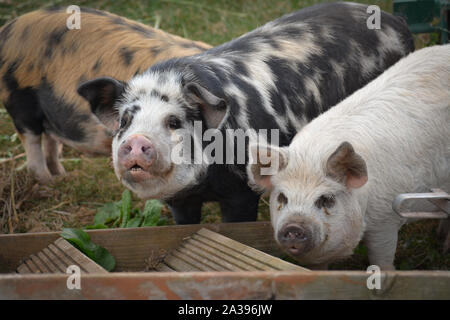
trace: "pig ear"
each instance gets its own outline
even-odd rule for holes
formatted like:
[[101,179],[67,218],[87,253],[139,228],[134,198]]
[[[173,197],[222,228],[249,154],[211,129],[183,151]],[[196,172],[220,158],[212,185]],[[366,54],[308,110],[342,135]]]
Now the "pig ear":
[[250,154],[249,164],[247,168],[250,183],[267,190],[272,189],[271,176],[274,175],[287,166],[288,160],[288,153],[286,148],[282,148],[258,144],[253,144],[249,146],[249,156]]
[[118,125],[118,115],[117,111],[114,107],[115,102],[119,99],[123,92],[125,87],[124,83],[113,78],[107,77],[102,77],[82,83],[76,91],[89,102],[91,107],[91,110],[100,120],[102,122],[109,127]]
[[227,107],[226,103],[224,99],[218,97],[211,92],[207,89],[199,84],[194,82],[189,82],[184,85],[184,94],[187,100],[190,104],[194,104],[198,105],[209,129],[210,128],[219,128],[225,116],[227,111]]
[[368,177],[366,164],[362,157],[355,152],[352,146],[349,142],[343,142],[329,158],[327,162],[327,175],[340,182],[346,185],[347,188],[352,189],[359,188],[366,184]]

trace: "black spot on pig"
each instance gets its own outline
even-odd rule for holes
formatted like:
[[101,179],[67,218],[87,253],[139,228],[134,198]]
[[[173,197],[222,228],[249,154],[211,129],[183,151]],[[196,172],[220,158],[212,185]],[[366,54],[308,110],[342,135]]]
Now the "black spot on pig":
[[121,49],[120,47],[119,53],[121,57],[124,61],[125,65],[128,66],[131,64],[135,51],[133,50],[128,49],[124,47],[122,47]]
[[94,72],[98,72],[101,66],[102,62],[101,58],[100,60],[99,58],[95,63],[93,67],[92,66],[92,71]]
[[5,104],[6,109],[11,116],[18,132],[22,134],[26,131],[30,131],[38,136],[44,131],[43,125],[44,115],[39,105],[38,99],[35,90],[29,87],[22,89],[16,89],[12,90]]
[[63,100],[55,95],[52,85],[48,83],[46,79],[44,78],[39,88],[38,100],[47,120],[48,120],[46,129],[52,131],[64,138],[80,142],[85,141],[85,133],[81,125],[85,123],[91,118],[89,114],[78,111],[75,105],[64,102]]
[[131,26],[130,24],[130,28],[135,31],[142,34],[143,35],[149,37],[153,36],[154,32],[151,30],[143,27],[143,26],[136,24],[132,24]]
[[5,44],[9,38],[12,30],[13,29],[16,22],[16,19],[13,20],[2,27],[0,31],[0,52],[1,52]]
[[156,56],[157,55],[161,53],[162,51],[163,50],[159,47],[155,46],[156,47],[152,47],[149,49],[152,54]]
[[198,108],[193,108],[188,106],[185,102],[180,99],[177,99],[177,104],[181,110],[183,110],[185,119],[189,122],[200,121],[202,120],[202,117],[200,112]]
[[13,91],[18,89],[18,83],[16,78],[14,74],[20,62],[16,60],[8,66],[8,67],[2,78],[2,79],[8,90]]
[[63,27],[58,30],[53,31],[49,34],[46,45],[45,56],[47,58],[51,58],[56,48],[61,42],[63,37],[69,29],[67,27]]
[[191,48],[199,49],[200,50],[205,51],[206,49],[200,46],[194,42],[184,42],[180,43],[180,46],[184,48],[190,49]]
[[235,72],[240,74],[241,75],[247,77],[249,76],[249,72],[247,67],[244,62],[237,60],[235,60],[233,61],[234,67]]
[[137,105],[133,105],[128,111],[129,113],[133,115],[142,109],[141,108],[141,107]]
[[21,37],[20,35],[20,40],[22,41],[26,41],[30,32],[31,26],[29,25],[27,26],[26,26],[22,32]]
[[19,61],[15,61],[9,65],[2,78],[2,80],[8,90],[10,91],[10,95],[5,103],[5,107],[12,118],[15,126],[19,133],[23,133],[27,130],[39,135],[44,130],[42,124],[44,116],[40,107],[35,90],[29,87],[23,88],[19,88],[17,80],[14,74],[19,64]]
[[120,17],[116,16],[112,17],[111,22],[112,24],[119,25],[139,33],[147,37],[151,37],[155,34],[154,33],[153,31],[142,26],[138,24],[133,24]]
[[161,97],[161,93],[157,90],[153,89],[152,91],[151,89],[150,95],[154,97],[159,97],[157,98]]

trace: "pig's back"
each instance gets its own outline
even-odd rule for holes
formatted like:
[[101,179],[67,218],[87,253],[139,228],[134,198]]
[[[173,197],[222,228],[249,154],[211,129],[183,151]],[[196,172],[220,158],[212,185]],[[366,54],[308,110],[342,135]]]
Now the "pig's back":
[[395,195],[400,193],[428,191],[432,187],[441,187],[450,192],[450,45],[433,47],[420,50],[403,59],[369,84],[312,122],[294,140],[296,144],[306,146],[301,149],[307,152],[315,152],[309,157],[317,157],[316,161],[321,161],[324,167],[328,157],[342,141],[348,141],[365,160],[368,168],[369,181],[363,192],[368,193],[368,212],[376,211],[375,215],[385,213],[392,215],[391,205]]

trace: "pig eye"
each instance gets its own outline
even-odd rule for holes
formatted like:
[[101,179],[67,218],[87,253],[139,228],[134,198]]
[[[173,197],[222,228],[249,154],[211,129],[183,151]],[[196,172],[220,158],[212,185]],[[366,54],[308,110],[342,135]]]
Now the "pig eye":
[[288,199],[287,198],[284,194],[284,192],[283,194],[282,192],[278,195],[277,200],[280,205],[280,207],[286,205],[288,203]]
[[129,123],[131,118],[129,114],[128,113],[124,113],[121,118],[120,123],[120,128],[122,129],[126,127]]
[[318,198],[315,202],[315,206],[320,209],[323,208],[332,208],[335,204],[335,196],[333,195],[322,195],[322,196]]
[[177,117],[173,115],[172,115],[168,117],[167,122],[167,127],[173,130],[175,130],[181,128],[181,120]]

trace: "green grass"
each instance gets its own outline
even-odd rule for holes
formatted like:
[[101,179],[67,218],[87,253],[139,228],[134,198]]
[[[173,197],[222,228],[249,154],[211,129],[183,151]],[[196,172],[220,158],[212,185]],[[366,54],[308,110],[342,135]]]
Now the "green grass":
[[[26,170],[12,171],[24,164],[24,157],[0,166],[0,201],[0,222],[0,233],[60,230],[64,227],[82,227],[93,223],[93,219],[97,209],[105,203],[119,200],[124,189],[113,173],[110,158],[88,158],[65,146],[63,156],[68,160],[63,162],[68,175],[47,187],[37,186],[24,178]],[[159,1],[101,0],[97,1],[83,0],[77,1],[77,5],[104,10],[147,24],[184,37],[202,41],[215,45],[228,41],[286,13],[320,2],[307,0],[297,1],[245,0],[232,1],[226,0],[203,0],[193,1],[165,0]],[[450,269],[450,256],[440,254],[441,243],[436,240],[435,230],[437,225],[436,221],[424,221],[405,226],[400,232],[396,263],[399,269]],[[53,5],[70,6],[74,1],[16,0],[0,1],[0,24],[25,13],[43,7]],[[24,152],[18,139],[14,140],[14,126],[4,109],[0,106],[0,158],[9,158]],[[363,269],[368,265],[365,246],[360,245],[352,257],[344,261],[333,264],[331,269]],[[10,188],[1,186],[6,186],[9,172],[15,172],[16,186],[15,184],[16,204],[23,200],[17,210],[18,221],[8,226],[8,216],[13,214],[6,204],[10,197]],[[202,223],[220,223],[220,209],[216,203],[204,204]],[[269,211],[266,200],[261,200],[259,208],[258,220],[269,220]],[[379,5],[383,10],[391,11],[391,1],[371,1],[369,3]],[[133,205],[143,209],[145,202],[133,196]],[[169,223],[173,223],[169,211],[166,207],[162,213],[169,218]],[[430,39],[426,37],[419,43],[428,43]]]

